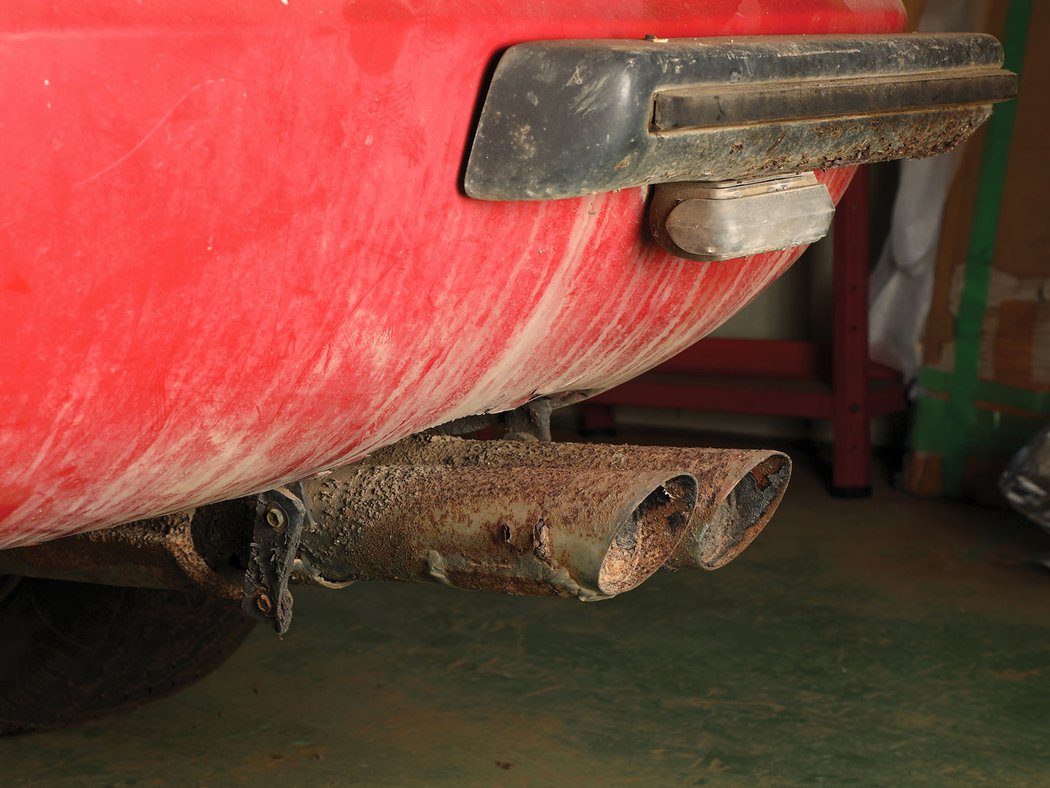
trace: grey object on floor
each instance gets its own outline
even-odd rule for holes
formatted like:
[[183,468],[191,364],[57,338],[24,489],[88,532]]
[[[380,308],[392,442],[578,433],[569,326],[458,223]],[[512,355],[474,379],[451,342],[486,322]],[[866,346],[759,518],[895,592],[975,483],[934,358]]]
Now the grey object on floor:
[[999,488],[1012,507],[1050,533],[1050,424],[1037,432],[1030,442],[1018,451],[1000,477]]

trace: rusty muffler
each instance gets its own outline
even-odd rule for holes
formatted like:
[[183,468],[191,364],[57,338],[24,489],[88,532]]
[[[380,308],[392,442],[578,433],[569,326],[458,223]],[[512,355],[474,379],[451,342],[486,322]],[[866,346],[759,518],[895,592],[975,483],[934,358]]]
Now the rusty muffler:
[[[436,436],[418,436],[378,451],[365,460],[303,481],[298,487],[303,513],[294,543],[283,552],[264,545],[267,535],[284,535],[285,518],[260,518],[260,496],[223,502],[44,544],[0,552],[0,572],[102,583],[176,589],[193,588],[232,598],[253,574],[252,567],[289,567],[283,580],[337,587],[361,580],[433,581],[464,589],[602,599],[633,589],[661,567],[715,569],[731,561],[763,530],[785,492],[792,464],[780,452],[510,441],[478,441]],[[259,590],[269,599],[284,599],[288,589],[264,577]],[[277,629],[284,632],[290,616],[289,610]]]
[[666,473],[678,472],[692,475],[697,480],[697,502],[683,540],[666,562],[669,568],[700,568],[711,571],[724,566],[746,549],[768,523],[786,491],[791,472],[791,460],[785,453],[769,450],[755,450],[506,441],[481,441],[441,436],[417,436],[378,451],[362,462],[377,465],[405,465],[515,469],[520,468],[600,469],[638,474],[660,468]]
[[302,568],[327,586],[362,580],[391,580],[437,582],[464,589],[597,600],[633,589],[668,561],[685,536],[697,498],[696,481],[690,474],[676,471],[530,467],[481,467],[435,462],[416,464],[354,465],[304,483],[314,521],[303,534],[299,552]]

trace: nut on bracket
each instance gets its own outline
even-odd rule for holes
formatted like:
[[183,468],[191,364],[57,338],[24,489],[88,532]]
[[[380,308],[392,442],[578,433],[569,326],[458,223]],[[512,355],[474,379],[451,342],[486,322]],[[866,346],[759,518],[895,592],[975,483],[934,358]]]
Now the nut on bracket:
[[306,496],[301,483],[297,483],[288,487],[281,487],[261,493],[256,499],[256,514],[248,568],[244,577],[244,592],[242,607],[250,616],[270,624],[279,635],[287,632],[292,616],[292,595],[288,587],[303,530],[310,520]]

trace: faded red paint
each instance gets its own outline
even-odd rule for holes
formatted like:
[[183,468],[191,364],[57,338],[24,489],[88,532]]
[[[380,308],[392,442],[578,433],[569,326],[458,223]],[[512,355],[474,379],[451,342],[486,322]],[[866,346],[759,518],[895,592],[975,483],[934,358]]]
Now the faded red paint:
[[[789,266],[799,250],[713,264],[678,261],[642,239],[642,189],[550,203],[487,203],[463,197],[460,171],[487,66],[502,46],[547,38],[893,31],[904,25],[896,0],[674,0],[411,2],[193,2],[56,4],[17,0],[0,7],[0,318],[4,349],[0,412],[0,547],[31,542],[247,493],[350,460],[414,432],[459,416],[514,407],[534,395],[606,388],[657,364],[713,329]],[[821,175],[837,200],[852,174],[844,170]]]

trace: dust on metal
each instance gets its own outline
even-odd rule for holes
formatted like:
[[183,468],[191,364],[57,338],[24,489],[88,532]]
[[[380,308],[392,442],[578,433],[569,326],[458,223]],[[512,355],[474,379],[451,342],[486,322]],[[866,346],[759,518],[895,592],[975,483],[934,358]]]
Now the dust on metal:
[[[205,591],[232,599],[242,594],[244,608],[282,633],[287,630],[291,612],[290,581],[340,587],[358,580],[398,580],[436,582],[464,589],[600,600],[632,589],[661,567],[717,569],[738,555],[765,526],[779,502],[790,477],[790,460],[779,452],[505,441],[475,441],[429,434],[382,449],[365,460],[287,488],[40,545],[0,552],[0,572],[123,585]],[[284,529],[273,529],[275,508],[284,513]]]
[[742,553],[766,526],[783,496],[790,478],[791,464],[786,455],[772,454],[747,471],[729,494],[712,519],[692,558],[702,569],[713,570],[724,566]]
[[361,462],[379,465],[409,464],[499,468],[600,468],[621,470],[664,469],[668,474],[677,470],[691,475],[697,480],[697,502],[684,537],[666,564],[670,568],[719,568],[740,554],[767,525],[785,493],[791,475],[791,459],[781,451],[562,443],[541,444],[510,441],[481,441],[442,436],[416,436],[380,450]]
[[240,597],[239,579],[216,572],[198,549],[199,540],[194,525],[198,510],[190,509],[113,528],[67,537],[33,546],[0,551],[0,573],[70,580],[110,585],[193,591],[201,591],[232,600]]
[[524,594],[547,594],[591,600],[608,597],[635,587],[663,564],[681,539],[695,500],[695,480],[687,473],[649,469],[643,472],[586,468],[492,468],[423,463],[417,464],[352,466],[305,485],[314,506],[314,523],[303,536],[301,562],[327,583],[360,580],[399,580],[436,582],[464,588]]
[[301,535],[309,520],[307,499],[299,482],[289,487],[280,487],[260,493],[256,499],[256,515],[247,568],[244,575],[242,608],[247,614],[269,623],[278,634],[286,633],[291,623],[293,598],[288,586],[298,552]]
[[465,189],[470,196],[491,201],[560,199],[658,183],[742,179],[896,159],[931,156],[952,149],[990,116],[993,104],[1016,94],[1016,76],[1002,69],[1002,49],[993,37],[973,34],[912,34],[896,36],[798,36],[648,41],[536,41],[512,47],[501,57],[487,94],[465,174]]
[[825,185],[817,182],[814,173],[809,172],[776,177],[713,183],[684,183],[660,184],[654,188],[648,214],[651,233],[656,241],[675,256],[702,261],[730,260],[777,249],[784,249],[814,242],[825,236],[830,228],[836,207]]

